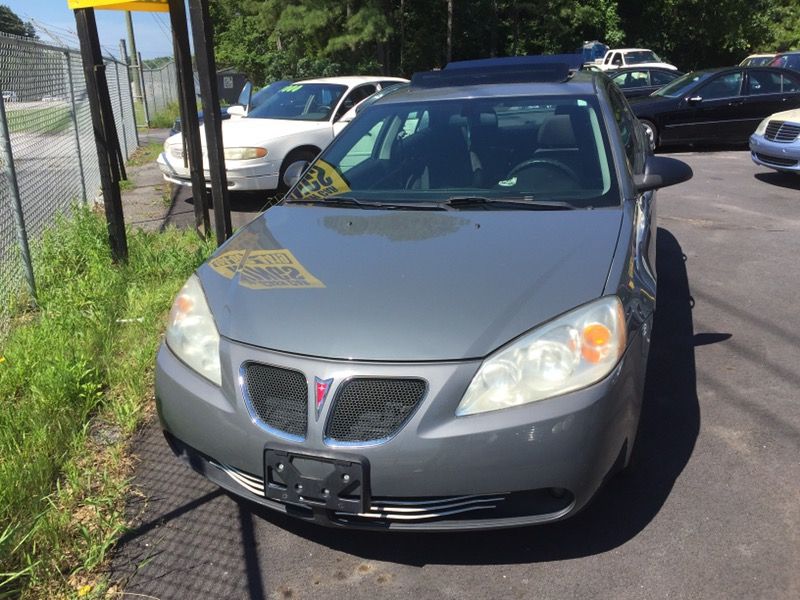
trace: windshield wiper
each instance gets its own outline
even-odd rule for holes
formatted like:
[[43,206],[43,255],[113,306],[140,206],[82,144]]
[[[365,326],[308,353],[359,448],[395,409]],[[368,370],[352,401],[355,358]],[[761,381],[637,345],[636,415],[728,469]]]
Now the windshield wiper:
[[523,208],[533,210],[571,210],[579,208],[574,205],[567,202],[559,201],[549,201],[535,200],[532,198],[491,198],[479,196],[453,196],[440,204],[454,209],[482,207],[487,209],[494,208]]
[[359,200],[353,197],[337,196],[332,196],[323,198],[307,198],[293,199],[286,201],[289,203],[299,203],[320,206],[329,206],[359,208],[371,209],[402,210],[445,210],[445,208],[438,203],[422,203],[418,202],[398,203],[378,201],[369,201]]

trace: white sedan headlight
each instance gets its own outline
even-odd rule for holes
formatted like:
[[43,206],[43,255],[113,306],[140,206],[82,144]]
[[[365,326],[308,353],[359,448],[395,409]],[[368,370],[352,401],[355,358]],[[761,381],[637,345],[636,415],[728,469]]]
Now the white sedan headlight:
[[224,150],[224,158],[227,160],[246,160],[266,157],[268,153],[267,148],[259,147],[226,147]]
[[622,304],[616,296],[607,296],[576,309],[526,334],[487,358],[478,370],[457,409],[456,414],[462,416],[512,407],[545,399],[587,386],[600,380],[610,373],[621,357],[626,346],[626,325]]
[[767,117],[760,122],[754,133],[759,136],[763,136],[765,132],[771,117]]
[[166,336],[167,345],[184,363],[217,385],[221,385],[221,370],[219,352],[219,334],[197,275],[192,275],[178,294],[169,315]]

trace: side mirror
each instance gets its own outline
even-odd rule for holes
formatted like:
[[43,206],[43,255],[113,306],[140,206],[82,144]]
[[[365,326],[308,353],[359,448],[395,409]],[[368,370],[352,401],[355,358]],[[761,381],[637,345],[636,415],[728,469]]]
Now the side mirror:
[[246,110],[244,106],[240,105],[233,105],[228,107],[226,111],[230,116],[235,117],[242,117],[246,116]]
[[700,103],[703,99],[701,96],[694,96],[687,98],[687,100],[686,100],[688,104],[693,105]]
[[639,193],[674,185],[687,181],[692,178],[693,172],[690,166],[682,161],[668,157],[651,155],[647,157],[645,165],[645,170],[644,174],[634,176],[634,184],[636,189]]
[[253,89],[253,85],[251,81],[247,81],[244,85],[240,93],[237,103],[248,109],[251,100]]

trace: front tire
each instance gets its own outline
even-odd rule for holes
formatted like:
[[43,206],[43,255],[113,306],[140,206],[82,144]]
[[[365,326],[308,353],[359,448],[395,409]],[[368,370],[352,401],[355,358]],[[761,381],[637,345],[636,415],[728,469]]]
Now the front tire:
[[644,130],[646,138],[649,144],[651,152],[655,150],[658,146],[658,132],[657,128],[654,123],[648,120],[644,119],[640,119],[640,122]]
[[290,166],[300,162],[305,163],[309,163],[314,160],[319,153],[309,149],[296,149],[288,154],[281,167],[279,173],[279,181],[277,191],[278,195],[282,197],[288,190],[291,186],[285,180],[286,174]]

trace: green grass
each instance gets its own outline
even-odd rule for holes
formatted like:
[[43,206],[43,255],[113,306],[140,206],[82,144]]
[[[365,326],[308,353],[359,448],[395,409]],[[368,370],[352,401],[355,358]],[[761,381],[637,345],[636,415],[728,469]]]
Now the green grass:
[[171,128],[173,125],[175,120],[180,114],[179,104],[176,102],[172,102],[167,105],[167,107],[151,115],[150,120],[150,128]]
[[163,144],[160,142],[151,142],[136,149],[136,150],[126,164],[130,167],[135,167],[151,163],[156,160],[163,149]]
[[39,307],[34,311],[27,310],[25,301],[12,302],[13,321],[0,351],[0,529],[0,598],[21,595],[24,599],[99,595],[104,587],[93,574],[124,529],[123,508],[129,467],[125,452],[127,439],[141,422],[152,400],[152,366],[164,323],[164,316],[175,294],[192,271],[211,251],[210,245],[199,240],[194,232],[169,230],[162,234],[129,230],[130,262],[119,266],[111,263],[105,220],[85,208],[76,208],[74,218],[57,222],[34,249]]
[[36,107],[30,107],[7,109],[8,128],[11,133],[27,132],[46,133],[58,133],[72,126],[71,112],[69,106],[59,104],[54,106]]
[[136,188],[135,182],[130,179],[124,179],[119,181],[119,187],[122,192],[130,190]]

